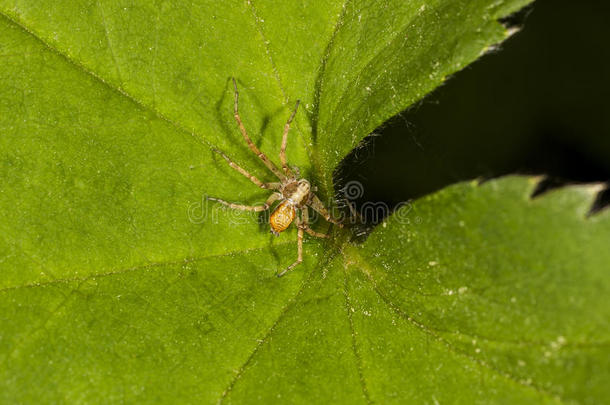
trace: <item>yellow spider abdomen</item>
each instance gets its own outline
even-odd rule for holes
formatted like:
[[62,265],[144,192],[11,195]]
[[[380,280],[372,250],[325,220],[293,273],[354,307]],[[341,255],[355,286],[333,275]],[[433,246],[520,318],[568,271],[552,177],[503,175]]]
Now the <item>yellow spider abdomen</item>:
[[285,201],[280,204],[277,207],[273,212],[270,217],[270,224],[272,231],[276,235],[285,230],[286,230],[296,217],[296,212],[295,208],[290,201]]

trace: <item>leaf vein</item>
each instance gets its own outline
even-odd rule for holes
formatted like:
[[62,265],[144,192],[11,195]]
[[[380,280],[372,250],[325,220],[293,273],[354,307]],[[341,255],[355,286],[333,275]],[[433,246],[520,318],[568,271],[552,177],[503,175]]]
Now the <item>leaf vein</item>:
[[253,16],[256,29],[260,36],[264,46],[266,55],[271,65],[273,73],[283,97],[285,105],[288,101],[288,97],[286,92],[284,88],[276,65],[272,56],[268,41],[261,26],[261,22],[258,16],[252,0],[247,0],[247,3]]
[[[320,110],[319,110],[325,73],[327,64],[334,45],[335,40],[339,30],[343,24],[346,12],[347,4],[352,0],[344,0],[341,8],[341,12],[335,23],[331,37],[325,49],[321,59],[315,83],[313,106],[312,134],[314,138],[314,143],[317,136]],[[324,186],[327,190],[331,189],[332,184],[328,182],[332,180],[325,177],[324,182],[325,182]],[[320,167],[319,159],[314,159],[313,163],[316,167]],[[319,154],[315,154],[314,157],[317,158]]]
[[119,81],[119,88],[123,87],[124,85],[119,64],[117,60],[109,33],[107,21],[104,10],[102,4],[98,0],[97,4],[102,18],[102,24],[104,28],[104,32],[106,40],[111,56],[113,60]]
[[[437,333],[446,333],[466,337],[497,344],[518,346],[523,347],[538,347],[551,346],[555,341],[535,340],[520,340],[500,339],[479,334],[480,333],[466,332],[457,330],[453,331],[434,328],[429,328]],[[579,348],[610,347],[610,341],[592,341],[588,342],[578,341],[569,341],[561,344],[562,347]]]
[[345,308],[350,327],[350,329],[352,340],[352,348],[356,362],[361,388],[366,401],[369,404],[373,404],[370,394],[368,390],[363,370],[363,361],[357,346],[357,338],[353,320],[351,301],[348,290],[348,279],[346,266],[343,267],[344,277],[344,283],[343,290],[345,298]]
[[[247,3],[250,7],[256,28],[261,38],[267,56],[271,65],[273,73],[283,97],[283,104],[287,105],[289,98],[282,83],[279,71],[272,55],[271,48],[262,28],[261,20],[259,18],[255,7],[252,0],[248,0]],[[295,120],[294,124],[310,159],[310,161],[314,162],[311,149],[308,142],[305,139],[303,132],[298,124],[298,120]]]
[[0,16],[10,23],[24,31],[39,42],[50,51],[61,58],[81,72],[91,77],[103,85],[110,90],[124,97],[134,104],[143,111],[147,111],[151,113],[159,119],[165,122],[179,132],[189,136],[199,143],[212,150],[216,148],[201,135],[194,132],[194,130],[189,130],[179,122],[171,119],[152,106],[145,103],[129,93],[122,88],[114,86],[99,74],[89,69],[83,64],[67,53],[63,52],[54,46],[52,43],[36,33],[27,26],[26,23],[15,16],[10,15],[0,9]]
[[[6,287],[0,289],[0,293],[16,290],[29,288],[44,287],[51,285],[62,284],[66,284],[74,282],[79,282],[129,273],[142,270],[157,268],[169,265],[184,264],[192,263],[208,259],[236,255],[242,255],[257,251],[263,250],[268,248],[268,246],[254,248],[238,250],[223,253],[197,257],[187,257],[182,259],[156,262],[134,266],[126,268],[91,274],[87,276],[56,279],[43,282],[31,283],[22,285]],[[294,240],[287,242],[281,242],[273,245],[280,246],[294,244]]]
[[218,404],[222,404],[233,389],[238,380],[242,377],[243,374],[251,363],[256,354],[258,353],[264,344],[268,342],[272,334],[276,329],[277,326],[284,318],[289,309],[295,305],[312,278],[315,271],[315,267],[305,279],[296,293],[292,298],[288,300],[281,310],[279,315],[261,339],[258,339],[257,345],[254,348],[243,364],[237,369],[237,371],[227,387],[223,392],[217,402]]

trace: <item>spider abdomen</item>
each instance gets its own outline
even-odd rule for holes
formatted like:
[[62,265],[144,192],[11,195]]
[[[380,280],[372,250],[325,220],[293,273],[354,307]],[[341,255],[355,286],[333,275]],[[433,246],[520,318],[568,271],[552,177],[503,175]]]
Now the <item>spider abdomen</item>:
[[287,229],[294,220],[296,216],[296,210],[294,206],[290,201],[286,200],[281,203],[277,207],[273,212],[270,217],[270,224],[272,232],[277,235],[281,232]]

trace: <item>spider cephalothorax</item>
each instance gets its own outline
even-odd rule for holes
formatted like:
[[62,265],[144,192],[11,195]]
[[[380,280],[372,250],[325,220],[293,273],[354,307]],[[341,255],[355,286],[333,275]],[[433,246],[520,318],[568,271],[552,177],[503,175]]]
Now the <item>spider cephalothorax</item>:
[[298,231],[297,236],[297,260],[277,275],[281,276],[302,262],[302,247],[304,231],[313,236],[324,238],[328,235],[313,231],[309,226],[309,207],[321,214],[327,221],[342,226],[336,220],[332,218],[325,206],[315,194],[316,190],[307,179],[301,178],[298,170],[290,168],[287,163],[285,153],[290,125],[298,109],[299,101],[297,101],[295,108],[285,125],[279,157],[282,164],[282,171],[252,142],[239,116],[238,107],[238,100],[239,96],[235,80],[233,80],[235,94],[234,103],[234,117],[245,140],[249,147],[274,175],[278,178],[279,182],[264,183],[234,162],[220,150],[213,149],[227,161],[230,166],[261,188],[275,190],[264,204],[252,206],[232,203],[216,198],[208,197],[208,199],[216,201],[234,209],[259,212],[269,209],[275,202],[280,201],[270,217],[271,232],[277,236],[289,227],[296,219]]

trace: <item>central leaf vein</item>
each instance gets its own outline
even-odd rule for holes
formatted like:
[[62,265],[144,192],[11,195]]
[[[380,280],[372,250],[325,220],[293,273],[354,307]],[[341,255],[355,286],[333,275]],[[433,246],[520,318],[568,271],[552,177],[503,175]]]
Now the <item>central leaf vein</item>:
[[68,63],[83,73],[90,76],[110,90],[126,98],[140,108],[141,110],[149,112],[159,119],[167,123],[180,133],[187,135],[193,139],[198,143],[203,145],[213,151],[214,146],[201,135],[194,132],[194,130],[189,130],[179,122],[168,117],[152,106],[147,104],[133,96],[122,88],[113,86],[110,82],[97,73],[87,67],[70,55],[60,50],[48,41],[28,27],[25,22],[0,10],[0,16],[10,23],[16,26],[34,38],[50,51],[64,59]]
[[290,308],[294,307],[297,303],[303,292],[310,283],[316,268],[314,267],[302,283],[299,289],[295,295],[285,303],[276,319],[268,330],[261,339],[259,339],[257,344],[241,366],[236,371],[235,375],[221,395],[217,402],[218,404],[222,404],[231,392],[237,382],[242,376],[252,362],[253,359],[263,346],[268,342],[270,337],[276,329],[278,325],[285,317]]
[[[214,258],[237,255],[244,255],[253,252],[268,249],[268,246],[231,251],[223,253],[196,257],[187,257],[182,259],[149,263],[111,271],[91,274],[83,277],[79,277],[56,279],[48,281],[7,287],[0,289],[0,293],[27,288],[33,288],[59,284],[66,284],[74,282],[80,282],[118,275],[155,268],[159,268],[170,265],[185,264],[193,263],[204,260]],[[295,244],[294,240],[287,242],[274,243],[274,247]]]
[[348,285],[348,277],[346,267],[346,265],[343,266],[344,280],[343,292],[345,299],[345,308],[349,323],[352,340],[352,348],[357,366],[358,373],[362,391],[366,401],[368,404],[372,404],[373,402],[370,396],[367,386],[363,371],[362,358],[359,352],[357,344],[357,334],[355,330],[352,313],[352,307],[351,300],[349,296]]

